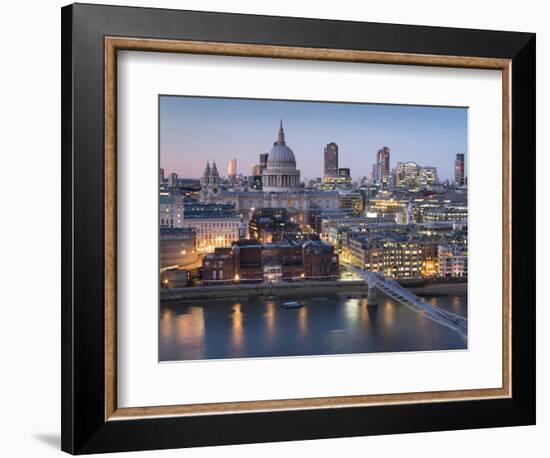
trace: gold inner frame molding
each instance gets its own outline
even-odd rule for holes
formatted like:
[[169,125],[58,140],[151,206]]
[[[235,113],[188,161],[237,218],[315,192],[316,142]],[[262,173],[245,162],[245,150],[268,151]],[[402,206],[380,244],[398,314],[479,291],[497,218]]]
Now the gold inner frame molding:
[[[329,408],[394,404],[471,400],[511,397],[511,155],[511,60],[503,59],[438,55],[428,55],[333,49],[170,40],[111,37],[104,37],[104,169],[105,263],[104,267],[105,281],[104,287],[105,299],[105,384],[104,409],[106,421],[125,420],[156,416],[179,416],[236,413],[266,411]],[[117,147],[116,143],[117,123],[117,54],[119,50],[251,57],[409,65],[487,69],[500,70],[502,74],[502,191],[503,208],[502,227],[503,231],[502,304],[503,321],[502,334],[502,384],[500,388],[370,395],[364,395],[236,402],[119,408],[117,404],[117,283],[116,279],[117,245]]]

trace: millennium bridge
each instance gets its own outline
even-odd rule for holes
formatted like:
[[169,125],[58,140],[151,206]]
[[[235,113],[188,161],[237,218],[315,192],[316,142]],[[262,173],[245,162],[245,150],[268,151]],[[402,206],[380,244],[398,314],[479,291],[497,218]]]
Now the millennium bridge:
[[375,305],[377,302],[376,292],[377,290],[394,299],[403,305],[416,312],[422,312],[430,319],[457,332],[464,341],[467,342],[467,335],[468,319],[464,317],[441,309],[425,302],[419,297],[400,285],[395,281],[384,276],[383,274],[360,269],[347,263],[344,266],[349,270],[362,277],[366,282],[368,286],[368,294],[367,299],[369,305]]

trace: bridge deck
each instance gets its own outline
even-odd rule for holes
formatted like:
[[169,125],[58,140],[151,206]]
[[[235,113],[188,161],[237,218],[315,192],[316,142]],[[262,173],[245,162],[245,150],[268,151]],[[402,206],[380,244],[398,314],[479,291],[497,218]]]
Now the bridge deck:
[[388,296],[396,300],[405,306],[416,312],[424,312],[431,319],[455,331],[466,341],[467,335],[468,320],[464,317],[441,309],[425,302],[419,297],[400,285],[394,280],[384,277],[382,274],[369,271],[361,270],[356,267],[347,264],[346,267],[365,279],[369,287],[378,289]]

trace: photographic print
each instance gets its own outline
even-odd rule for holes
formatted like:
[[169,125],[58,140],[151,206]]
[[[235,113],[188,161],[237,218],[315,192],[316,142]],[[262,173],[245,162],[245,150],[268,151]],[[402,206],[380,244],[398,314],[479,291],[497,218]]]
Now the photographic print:
[[468,349],[468,200],[467,185],[468,107],[452,107],[159,95],[159,360],[163,362],[194,360],[456,350]]
[[[536,36],[531,33],[140,8],[76,4],[62,8],[62,129],[61,442],[63,451],[76,454],[113,452],[527,425],[536,424],[536,364],[535,257],[535,162]],[[280,30],[296,31],[284,38]]]

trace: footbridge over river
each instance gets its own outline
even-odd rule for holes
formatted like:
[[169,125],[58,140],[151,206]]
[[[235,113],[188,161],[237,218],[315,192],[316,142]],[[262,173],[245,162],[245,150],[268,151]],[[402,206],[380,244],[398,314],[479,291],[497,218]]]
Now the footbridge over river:
[[383,274],[360,269],[352,265],[346,264],[347,269],[364,278],[368,286],[368,304],[373,306],[376,301],[376,291],[378,290],[399,302],[413,311],[425,313],[427,317],[434,321],[455,331],[466,341],[467,337],[468,320],[464,317],[441,309],[425,302],[419,297],[400,285],[395,281],[384,276]]

